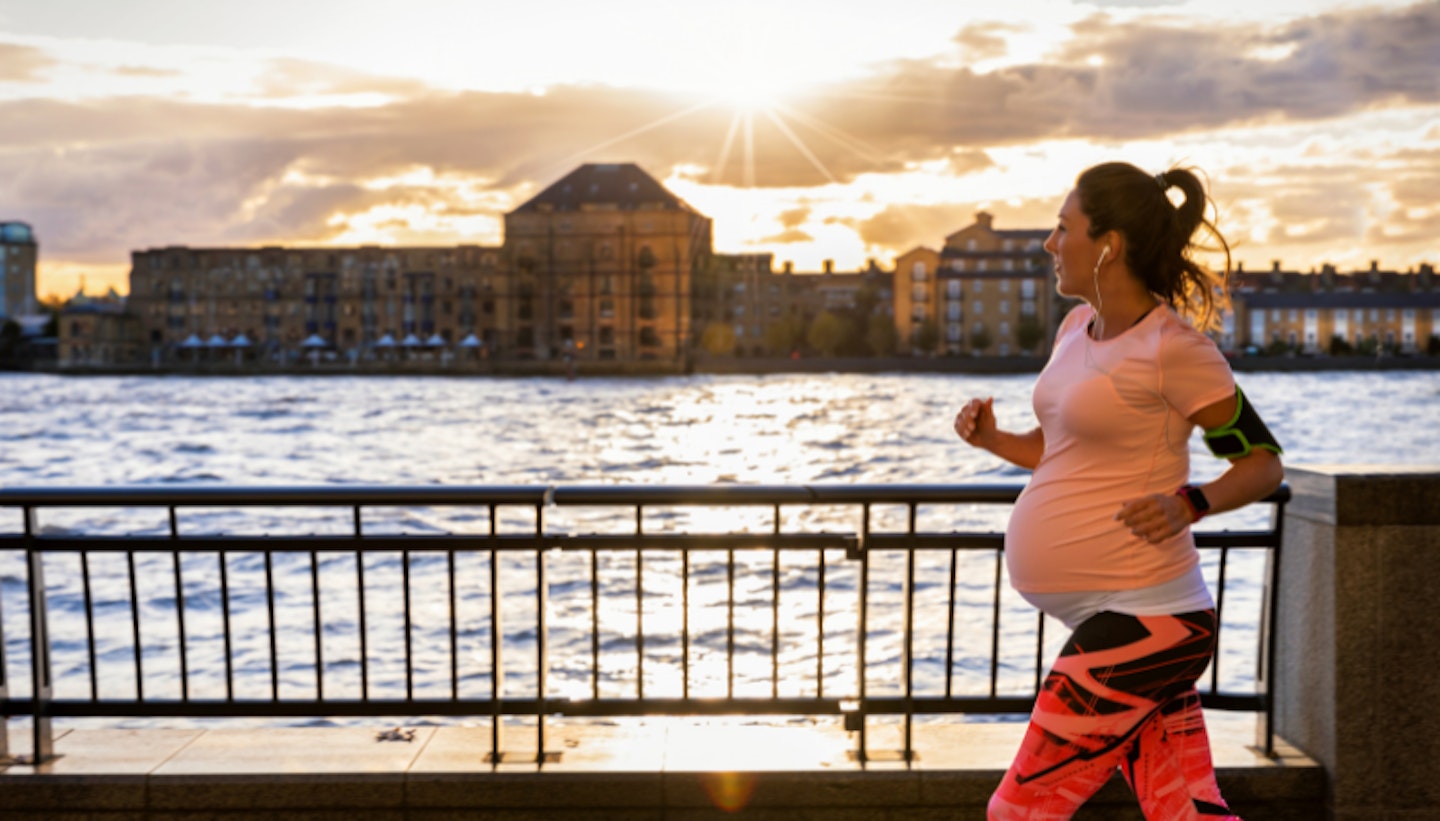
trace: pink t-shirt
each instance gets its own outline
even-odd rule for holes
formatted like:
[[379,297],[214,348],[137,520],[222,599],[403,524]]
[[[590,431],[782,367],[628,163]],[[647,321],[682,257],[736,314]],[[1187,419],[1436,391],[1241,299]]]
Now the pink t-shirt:
[[1115,516],[1124,503],[1152,493],[1170,494],[1189,480],[1189,441],[1194,425],[1187,418],[1200,409],[1234,395],[1233,373],[1214,343],[1166,306],[1159,306],[1123,334],[1106,341],[1087,340],[1086,327],[1094,315],[1092,307],[1083,304],[1070,312],[1060,327],[1052,355],[1033,389],[1033,407],[1044,435],[1044,451],[1032,477],[1013,508],[1005,539],[1005,555],[1011,582],[1017,590],[1037,593],[1136,589],[1179,578],[1199,563],[1189,528],[1165,542],[1153,545],[1134,535]]

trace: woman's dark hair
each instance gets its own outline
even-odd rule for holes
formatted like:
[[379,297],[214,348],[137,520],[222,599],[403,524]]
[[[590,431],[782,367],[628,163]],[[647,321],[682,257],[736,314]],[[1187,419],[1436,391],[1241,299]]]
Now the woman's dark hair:
[[[1076,184],[1081,210],[1090,220],[1089,235],[1092,239],[1112,229],[1124,235],[1128,268],[1143,280],[1147,287],[1203,331],[1219,326],[1222,312],[1230,307],[1226,280],[1232,267],[1229,245],[1205,213],[1212,204],[1196,171],[1179,167],[1153,176],[1128,163],[1115,162],[1097,165],[1081,173]],[[1224,253],[1224,268],[1217,273],[1196,262],[1192,255],[1194,250],[1212,250]],[[1172,185],[1184,193],[1184,201],[1174,205],[1166,193]],[[1203,228],[1215,245],[1201,245],[1195,236]]]

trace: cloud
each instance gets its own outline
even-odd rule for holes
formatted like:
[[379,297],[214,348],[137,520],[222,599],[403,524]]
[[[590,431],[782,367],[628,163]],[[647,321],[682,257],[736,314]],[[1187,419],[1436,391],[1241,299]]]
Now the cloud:
[[779,222],[786,228],[795,228],[805,223],[808,219],[811,213],[811,209],[803,206],[785,210],[778,215]]
[[954,36],[953,41],[960,46],[965,60],[975,62],[1002,57],[1008,53],[1008,45],[1004,35],[1025,31],[1026,27],[1017,25],[995,22],[983,22],[965,26]]
[[[50,252],[78,259],[113,260],[136,248],[175,243],[322,241],[339,236],[353,216],[390,206],[417,206],[452,220],[497,215],[584,162],[631,161],[663,179],[675,169],[712,184],[805,188],[904,171],[928,162],[957,177],[995,167],[996,148],[1062,138],[1121,141],[1231,128],[1259,122],[1311,122],[1376,108],[1440,104],[1440,3],[1331,13],[1270,28],[1186,25],[1153,17],[1123,24],[1098,15],[1074,26],[1071,41],[1043,60],[984,72],[918,60],[889,63],[867,79],[829,85],[774,112],[746,117],[726,106],[699,107],[694,97],[600,86],[556,86],[539,93],[449,92],[409,80],[295,59],[271,60],[258,72],[251,97],[225,104],[149,96],[87,98],[81,103],[35,96],[0,102],[0,211],[35,224]],[[1305,226],[1305,239],[1360,238],[1372,229],[1344,204],[1363,202],[1376,164],[1357,162],[1338,170],[1295,167],[1278,173],[1287,189],[1271,203],[1282,225]],[[869,249],[932,245],[970,221],[976,205],[893,204],[869,219],[849,221]],[[0,81],[30,81],[58,63],[36,48],[0,43]],[[1009,26],[978,24],[961,29],[954,41],[974,54],[1000,54]],[[1050,224],[1055,202],[1017,204],[1005,219],[1016,227]],[[808,210],[798,208],[781,217],[776,243],[807,242]],[[371,180],[404,175],[423,168],[441,182],[375,189]],[[1392,183],[1397,200],[1433,203],[1433,183]],[[1269,183],[1247,187],[1231,168],[1224,175],[1237,199],[1272,196]],[[370,104],[299,107],[296,101],[371,94]],[[1426,229],[1428,218],[1397,216],[1391,229],[1408,235]],[[165,71],[127,64],[111,73],[161,77]],[[457,192],[454,180],[473,180],[474,192]]]
[[411,96],[424,93],[429,89],[422,81],[376,75],[330,64],[291,58],[280,58],[269,61],[257,84],[262,96],[279,98],[310,95],[379,94],[399,96]]
[[971,221],[974,211],[962,205],[951,204],[935,205],[897,204],[888,206],[870,218],[851,222],[865,244],[870,247],[884,247],[905,250],[918,246],[937,248],[943,243],[943,238]]
[[758,239],[758,244],[778,245],[804,243],[812,242],[815,238],[806,232],[797,228],[792,227],[778,233]]
[[0,43],[0,82],[31,82],[41,80],[40,72],[58,63],[36,47],[10,43]]
[[1076,24],[1067,43],[1043,62],[1011,66],[984,73],[917,60],[892,64],[886,73],[861,83],[830,87],[816,115],[866,140],[921,160],[934,145],[981,147],[1052,138],[1132,139],[1149,138],[1262,122],[1321,120],[1384,106],[1435,104],[1440,101],[1440,3],[1427,2],[1401,9],[1369,8],[1311,17],[1268,30],[1245,26],[1202,26],[1156,18],[1121,24],[1101,14]]
[[175,69],[168,69],[145,66],[123,65],[110,70],[112,74],[122,77],[145,78],[173,78],[183,76],[183,72]]

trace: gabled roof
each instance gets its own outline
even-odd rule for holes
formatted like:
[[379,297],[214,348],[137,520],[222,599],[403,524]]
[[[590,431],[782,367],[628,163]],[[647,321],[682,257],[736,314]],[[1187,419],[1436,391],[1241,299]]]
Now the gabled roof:
[[634,210],[644,205],[650,208],[658,207],[664,210],[680,210],[694,213],[694,209],[672,193],[635,163],[618,164],[584,164],[519,207],[513,213],[531,213],[541,211],[575,211],[588,204],[614,205],[621,210]]

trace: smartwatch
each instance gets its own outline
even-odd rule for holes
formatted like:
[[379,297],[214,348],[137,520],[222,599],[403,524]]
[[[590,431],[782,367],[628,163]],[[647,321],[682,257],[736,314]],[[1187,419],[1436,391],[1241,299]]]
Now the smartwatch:
[[1194,523],[1199,521],[1207,515],[1210,509],[1209,501],[1198,487],[1187,484],[1178,489],[1175,494],[1184,500],[1191,511],[1191,522]]

